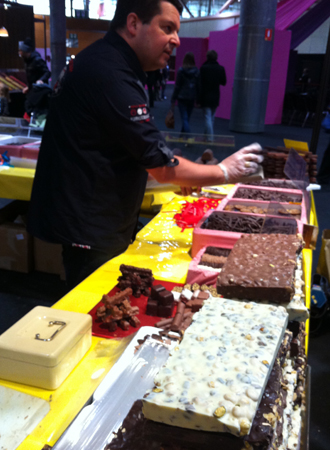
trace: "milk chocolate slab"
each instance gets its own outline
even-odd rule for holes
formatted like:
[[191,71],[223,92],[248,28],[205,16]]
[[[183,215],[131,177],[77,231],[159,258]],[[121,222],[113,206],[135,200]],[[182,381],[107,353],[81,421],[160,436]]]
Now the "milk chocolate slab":
[[227,298],[247,299],[256,301],[261,300],[282,304],[290,301],[295,293],[295,273],[297,262],[297,255],[300,253],[302,245],[301,239],[294,235],[271,234],[273,235],[244,235],[236,242],[217,280],[217,292]]

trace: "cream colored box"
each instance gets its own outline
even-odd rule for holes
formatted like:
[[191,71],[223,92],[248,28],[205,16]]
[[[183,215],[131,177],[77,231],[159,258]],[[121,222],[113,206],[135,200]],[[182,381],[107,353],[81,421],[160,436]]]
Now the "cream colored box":
[[92,319],[90,315],[86,314],[64,311],[51,308],[38,306],[33,309],[14,325],[0,336],[0,378],[52,390],[58,388],[87,352],[91,345],[91,337]]

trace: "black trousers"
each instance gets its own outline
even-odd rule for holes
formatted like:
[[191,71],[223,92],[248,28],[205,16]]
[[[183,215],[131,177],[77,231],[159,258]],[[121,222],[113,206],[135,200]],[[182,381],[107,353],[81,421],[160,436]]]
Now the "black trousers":
[[92,273],[106,262],[124,252],[126,249],[124,247],[122,251],[118,251],[114,253],[82,248],[78,247],[73,247],[69,245],[62,245],[62,255],[68,289],[72,289],[86,278]]

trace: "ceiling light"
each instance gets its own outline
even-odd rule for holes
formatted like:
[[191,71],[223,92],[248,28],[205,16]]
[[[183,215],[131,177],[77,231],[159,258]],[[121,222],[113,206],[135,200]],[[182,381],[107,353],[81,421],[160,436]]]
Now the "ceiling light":
[[9,35],[7,29],[5,27],[1,27],[3,28],[0,28],[0,37],[9,37]]

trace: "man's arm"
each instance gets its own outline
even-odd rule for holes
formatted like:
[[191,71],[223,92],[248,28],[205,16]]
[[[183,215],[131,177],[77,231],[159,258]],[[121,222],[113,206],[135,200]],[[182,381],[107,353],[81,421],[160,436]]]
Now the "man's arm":
[[178,165],[174,167],[165,166],[147,170],[149,174],[153,176],[159,183],[166,183],[189,187],[211,185],[217,185],[226,183],[223,171],[218,165],[203,165],[197,164],[181,157],[175,156],[179,161]]
[[259,144],[255,143],[236,152],[224,160],[218,165],[202,165],[194,163],[181,157],[177,157],[179,164],[174,167],[163,166],[152,169],[147,169],[149,174],[153,176],[159,183],[168,183],[188,187],[203,186],[230,183],[236,183],[247,176],[257,171],[263,160],[263,156],[261,155],[262,149]]

